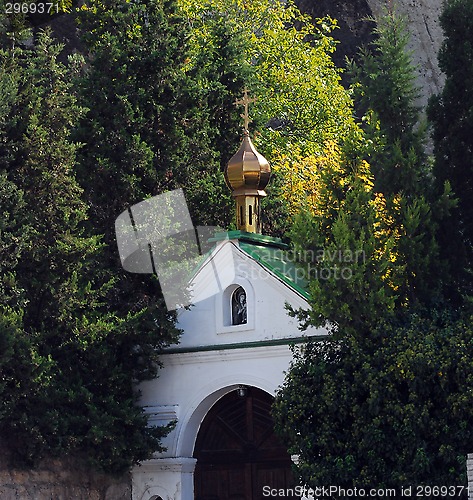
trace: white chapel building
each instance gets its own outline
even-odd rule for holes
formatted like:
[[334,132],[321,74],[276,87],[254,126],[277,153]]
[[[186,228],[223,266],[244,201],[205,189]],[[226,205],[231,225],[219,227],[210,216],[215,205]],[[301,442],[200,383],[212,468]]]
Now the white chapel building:
[[[308,296],[283,243],[279,239],[262,235],[260,201],[270,177],[269,163],[255,150],[246,129],[241,147],[229,162],[224,175],[236,201],[238,231],[217,234],[211,241],[213,246],[202,259],[192,278],[193,308],[178,310],[178,325],[183,331],[179,344],[168,349],[161,356],[162,366],[158,378],[141,384],[141,403],[150,417],[150,425],[162,425],[176,420],[175,427],[162,443],[168,450],[134,468],[132,478],[132,500],[253,500],[265,498],[262,488],[287,488],[292,485],[291,458],[275,433],[270,412],[273,398],[284,377],[292,359],[291,344],[302,343],[307,336],[326,336],[326,329],[308,329],[302,334],[298,327],[298,322],[287,314],[286,306],[309,309]],[[218,282],[218,291],[210,290]]]

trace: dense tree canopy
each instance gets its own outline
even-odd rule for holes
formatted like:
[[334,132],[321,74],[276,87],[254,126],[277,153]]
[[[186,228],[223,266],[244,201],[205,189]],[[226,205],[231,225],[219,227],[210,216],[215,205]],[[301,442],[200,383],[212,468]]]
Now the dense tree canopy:
[[[287,236],[300,254],[309,279],[311,311],[291,311],[307,325],[326,325],[334,335],[324,343],[307,345],[295,353],[295,361],[276,400],[275,417],[279,431],[299,460],[298,473],[309,486],[325,484],[390,486],[435,480],[453,484],[462,479],[465,452],[473,450],[469,413],[473,379],[468,354],[471,349],[471,317],[461,300],[472,279],[465,271],[471,260],[471,84],[470,5],[464,0],[448,0],[442,20],[447,35],[440,61],[448,77],[444,92],[430,107],[435,127],[436,166],[432,173],[426,153],[403,22],[391,14],[378,22],[373,45],[361,52],[359,65],[351,65],[354,89],[345,89],[331,58],[336,45],[330,35],[336,24],[331,18],[312,22],[290,2],[223,0],[200,1],[180,0],[88,0],[76,13],[85,53],[66,56],[47,32],[38,32],[29,44],[26,18],[0,13],[0,429],[19,459],[29,464],[47,454],[79,453],[106,471],[120,472],[157,451],[168,428],[150,428],[137,400],[136,383],[157,374],[160,349],[178,340],[174,313],[166,310],[157,277],[127,274],[120,266],[114,232],[114,219],[130,205],[172,189],[183,187],[195,224],[231,226],[233,204],[221,170],[237,147],[240,118],[234,102],[246,86],[257,100],[251,111],[254,140],[275,171],[266,205],[266,232]],[[451,248],[460,265],[449,275],[445,262]],[[456,312],[446,313],[451,295],[442,293],[448,288],[456,290]],[[449,181],[459,204],[447,219],[452,206]],[[355,110],[365,115],[357,123]]]
[[450,184],[457,202],[456,208],[450,211],[450,216],[444,219],[440,232],[440,241],[442,253],[450,262],[449,274],[455,277],[451,294],[458,299],[458,292],[472,295],[471,273],[465,273],[465,268],[471,269],[473,261],[473,205],[471,201],[473,194],[473,94],[471,90],[473,83],[473,66],[471,36],[473,32],[473,4],[466,0],[447,0],[441,18],[441,24],[445,37],[439,56],[439,64],[446,77],[445,85],[441,93],[430,101],[429,114],[432,121],[435,152],[435,171],[437,192],[441,192],[446,181]]
[[[425,484],[433,477],[446,484],[465,484],[465,456],[473,447],[473,437],[469,428],[473,379],[467,352],[472,341],[471,314],[466,304],[458,311],[458,302],[451,303],[449,291],[456,279],[445,272],[446,264],[438,255],[437,227],[453,204],[446,184],[434,194],[431,173],[423,151],[422,138],[416,124],[419,117],[414,105],[413,68],[405,54],[406,37],[401,24],[391,13],[377,24],[374,50],[362,52],[359,65],[352,66],[359,101],[368,117],[363,124],[366,148],[361,150],[370,165],[351,161],[348,154],[339,154],[341,162],[323,162],[312,193],[312,210],[297,218],[292,230],[293,241],[302,255],[323,255],[314,262],[302,261],[310,279],[311,311],[291,311],[303,321],[303,326],[326,325],[332,335],[328,341],[308,343],[295,351],[295,359],[275,402],[274,415],[279,432],[299,459],[297,469],[302,481],[312,487],[335,484],[347,487],[400,487],[406,484]],[[461,233],[449,233],[454,246]]]
[[58,61],[63,47],[55,44],[48,33],[38,33],[30,49],[21,41],[30,35],[23,28],[28,22],[22,17],[1,16],[0,133],[1,252],[2,260],[1,360],[2,384],[1,430],[19,459],[30,463],[49,453],[79,452],[105,470],[119,472],[161,448],[159,440],[168,429],[150,427],[137,403],[136,383],[157,373],[159,349],[178,339],[174,313],[166,310],[156,276],[134,276],[121,270],[114,234],[114,219],[131,204],[176,187],[183,187],[196,224],[228,224],[233,212],[221,170],[231,147],[237,148],[239,113],[232,104],[246,83],[243,43],[234,24],[222,16],[209,28],[216,43],[213,51],[197,53],[188,43],[188,26],[173,1],[151,1],[138,3],[90,2],[83,5],[77,15],[86,53],[69,57],[65,65]]
[[246,85],[257,100],[251,110],[252,123],[250,129],[255,132],[254,142],[271,164],[273,175],[268,191],[270,195],[264,201],[265,232],[282,236],[287,229],[294,214],[301,210],[305,197],[310,196],[315,172],[316,156],[329,154],[331,150],[327,143],[331,142],[341,146],[359,131],[353,118],[351,97],[341,84],[340,72],[334,66],[331,55],[335,49],[335,43],[329,35],[336,25],[335,21],[328,19],[315,23],[301,13],[292,2],[282,3],[265,0],[254,2],[219,0],[200,2],[180,0],[183,10],[192,28],[191,39],[194,49],[190,64],[200,65],[201,58],[207,59],[209,48],[218,47],[226,38],[216,29],[224,16],[226,20],[228,33],[236,33],[243,41],[241,45],[247,69]]
[[[192,206],[191,178],[197,184],[206,176],[216,172],[219,158],[210,141],[216,133],[210,124],[205,92],[200,87],[198,77],[187,69],[190,53],[187,45],[188,29],[174,2],[150,0],[138,3],[107,2],[92,1],[82,6],[79,13],[79,26],[88,51],[85,75],[81,83],[82,99],[90,110],[81,125],[78,139],[85,144],[80,159],[80,175],[98,225],[106,234],[112,231],[114,218],[126,207],[152,195],[178,187],[185,187]],[[207,72],[213,71],[220,61],[209,60]]]
[[[46,454],[72,452],[86,454],[89,460],[105,470],[119,472],[159,448],[159,440],[166,431],[162,428],[148,428],[142,411],[137,405],[133,382],[155,374],[156,348],[178,337],[172,316],[161,306],[124,311],[115,307],[110,298],[115,292],[115,280],[103,270],[102,263],[106,256],[100,237],[87,228],[88,208],[76,175],[76,158],[80,145],[71,139],[72,132],[85,112],[72,89],[81,58],[71,58],[67,67],[57,60],[62,47],[55,44],[47,31],[39,34],[32,49],[5,45],[0,55],[0,84],[9,91],[1,95],[1,187],[2,201],[1,240],[2,272],[1,341],[2,405],[0,426],[4,439],[21,462],[32,463]],[[148,332],[142,326],[151,322]]]
[[306,322],[320,326],[335,320],[341,332],[348,328],[353,335],[363,336],[378,320],[378,315],[372,313],[379,310],[385,315],[392,313],[397,301],[397,292],[402,275],[402,267],[397,264],[397,248],[399,232],[386,209],[386,202],[382,194],[374,193],[373,179],[368,162],[358,159],[350,160],[342,150],[333,147],[327,158],[321,158],[312,208],[298,215],[291,229],[291,238],[297,254],[302,256],[301,264],[308,275],[310,292],[312,299],[310,312],[300,311],[299,317]]
[[298,472],[304,484],[314,487],[334,484],[343,487],[375,488],[412,486],[432,484],[432,477],[438,485],[465,485],[466,454],[470,452],[473,438],[470,422],[472,399],[473,370],[469,354],[473,340],[470,317],[458,321],[446,315],[434,318],[413,317],[403,322],[381,322],[363,339],[346,335],[339,341],[329,340],[305,345],[303,352],[296,350],[294,363],[273,408],[282,437],[290,444],[290,452],[299,456]]
[[447,207],[452,204],[447,185],[439,195],[434,195],[431,162],[426,153],[426,131],[425,120],[416,102],[420,89],[416,88],[414,68],[408,48],[409,37],[406,19],[389,10],[377,21],[372,44],[361,50],[358,62],[349,64],[358,111],[365,114],[362,121],[368,146],[369,160],[374,177],[374,190],[385,195],[387,208],[401,236],[398,241],[397,262],[404,267],[404,279],[399,285],[399,294],[402,300],[412,306],[421,303],[438,301],[442,286],[442,280],[438,278],[447,264],[440,259],[436,237],[437,225]]
[[368,136],[373,142],[370,160],[375,178],[375,189],[387,195],[402,193],[410,197],[418,193],[426,193],[427,187],[423,183],[429,182],[429,168],[424,147],[425,129],[420,122],[421,118],[420,110],[415,103],[420,91],[416,86],[414,68],[411,60],[412,54],[408,49],[409,36],[406,19],[390,11],[378,19],[373,33],[374,39],[370,46],[362,48],[356,62],[350,61],[348,68],[351,74],[358,113],[365,115],[364,127]]

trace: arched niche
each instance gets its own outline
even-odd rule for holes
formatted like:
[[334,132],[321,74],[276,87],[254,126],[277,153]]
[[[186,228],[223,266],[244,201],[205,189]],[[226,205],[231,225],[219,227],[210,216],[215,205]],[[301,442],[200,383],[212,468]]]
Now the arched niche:
[[279,384],[269,379],[258,377],[245,373],[236,373],[229,376],[214,380],[203,388],[196,396],[189,409],[178,422],[176,430],[177,434],[177,438],[176,447],[174,452],[176,456],[183,456],[188,457],[192,456],[195,446],[197,435],[203,420],[214,404],[231,391],[236,391],[240,385],[256,387],[270,395],[274,395]]
[[140,498],[140,500],[166,500],[171,497],[170,496],[168,492],[163,488],[159,486],[151,486],[146,489]]
[[231,333],[241,331],[254,330],[256,311],[256,304],[254,290],[252,286],[248,280],[236,277],[233,283],[226,288],[221,294],[217,294],[216,299],[216,315],[217,333]]
[[236,287],[231,294],[230,303],[230,322],[232,326],[247,324],[247,295],[245,289],[241,286]]

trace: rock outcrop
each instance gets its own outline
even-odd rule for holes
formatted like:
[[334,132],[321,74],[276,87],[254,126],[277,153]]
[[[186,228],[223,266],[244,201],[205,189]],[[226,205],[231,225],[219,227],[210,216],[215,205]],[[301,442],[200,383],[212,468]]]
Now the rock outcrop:
[[338,20],[340,29],[336,30],[333,36],[340,42],[335,57],[335,61],[338,66],[344,66],[345,57],[353,58],[361,45],[369,43],[371,36],[372,23],[366,18],[380,16],[386,8],[390,6],[399,14],[407,18],[410,35],[410,48],[414,64],[417,68],[417,83],[421,90],[419,105],[425,107],[430,96],[439,92],[443,86],[444,78],[438,66],[437,55],[441,45],[443,36],[439,20],[442,8],[442,0],[295,0],[301,10],[316,18],[328,15]]
[[[395,0],[391,2],[398,13],[407,17],[410,34],[410,48],[413,53],[413,62],[417,67],[418,83],[422,90],[420,105],[425,106],[429,97],[440,92],[444,82],[444,75],[439,69],[437,56],[443,39],[443,35],[439,19],[442,9],[442,0]],[[374,15],[380,15],[387,2],[383,0],[367,0]]]

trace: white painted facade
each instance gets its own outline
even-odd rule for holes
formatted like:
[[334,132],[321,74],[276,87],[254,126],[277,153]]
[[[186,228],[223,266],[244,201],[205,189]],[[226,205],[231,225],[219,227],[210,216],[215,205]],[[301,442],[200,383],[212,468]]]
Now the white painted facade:
[[[151,424],[164,424],[172,420],[177,420],[176,426],[163,443],[168,449],[133,470],[133,500],[193,500],[194,470],[196,461],[193,457],[194,446],[201,423],[209,410],[220,398],[240,385],[256,387],[274,395],[283,380],[292,358],[289,343],[300,340],[302,334],[295,319],[289,317],[284,306],[287,302],[295,308],[309,308],[305,297],[284,280],[258,262],[242,249],[238,239],[227,239],[219,242],[201,265],[194,279],[193,298],[194,306],[189,310],[179,310],[179,325],[184,331],[179,345],[161,357],[163,365],[158,378],[141,385],[142,396],[141,403],[149,414]],[[237,286],[242,286],[247,294],[247,324],[231,326],[229,301],[231,293]],[[304,336],[327,335],[326,329],[312,329],[304,332]]]
[[467,455],[467,470],[468,490],[468,500],[473,500],[473,453],[471,453]]

